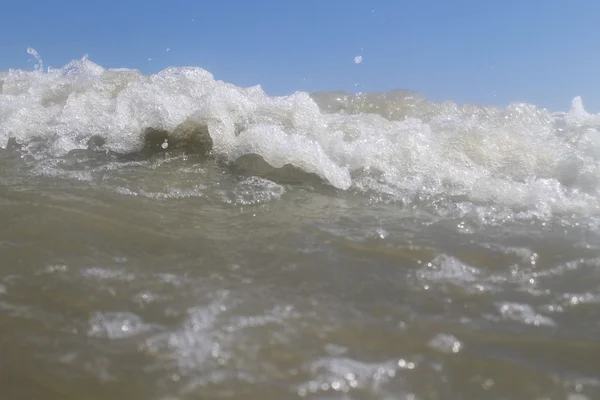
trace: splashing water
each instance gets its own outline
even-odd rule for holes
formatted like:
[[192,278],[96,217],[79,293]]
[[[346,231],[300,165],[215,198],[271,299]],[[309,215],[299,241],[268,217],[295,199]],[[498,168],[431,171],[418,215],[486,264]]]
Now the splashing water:
[[243,88],[217,80],[201,67],[171,67],[150,76],[131,69],[107,69],[84,57],[59,68],[46,68],[35,50],[27,49],[37,62],[32,71],[14,70],[0,72],[0,254],[3,264],[0,280],[1,384],[5,398],[64,399],[67,392],[76,397],[172,399],[220,398],[269,399],[293,398],[462,399],[599,398],[597,339],[600,334],[600,116],[586,112],[581,98],[575,98],[569,111],[554,114],[530,104],[512,104],[504,108],[431,102],[412,91],[398,90],[383,93],[301,92],[279,97],[268,96],[259,86]]
[[43,71],[43,62],[41,58],[35,49],[31,48],[27,48],[27,53],[35,57],[37,63],[34,68],[35,68],[36,71]]
[[[247,154],[257,154],[272,167],[279,168],[289,164],[300,170],[317,175],[330,185],[343,190],[353,189],[404,202],[439,196],[467,200],[471,205],[488,204],[533,212],[540,216],[556,213],[598,214],[600,181],[600,115],[587,114],[580,98],[575,98],[570,112],[552,114],[529,104],[513,104],[504,109],[430,102],[411,92],[401,91],[352,95],[341,93],[298,93],[282,97],[269,97],[259,87],[241,88],[215,80],[210,73],[199,68],[168,68],[155,75],[145,76],[134,70],[105,69],[84,58],[43,74],[12,70],[0,76],[0,144],[5,148],[11,138],[31,149],[44,142],[43,156],[62,156],[75,149],[87,148],[91,138],[101,138],[104,150],[123,153],[140,151],[144,145],[143,132],[148,128],[164,130],[176,141],[178,125],[189,123],[208,131],[212,142],[212,153],[232,162]],[[41,71],[43,63],[34,49],[27,50],[39,60],[35,72]]]

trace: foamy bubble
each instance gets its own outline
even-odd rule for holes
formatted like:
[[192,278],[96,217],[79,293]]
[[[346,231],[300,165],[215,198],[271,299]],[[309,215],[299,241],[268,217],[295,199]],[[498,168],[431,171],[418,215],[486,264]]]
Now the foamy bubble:
[[462,342],[454,336],[449,334],[439,334],[429,341],[429,346],[432,348],[443,353],[454,354],[460,352],[463,347]]
[[345,393],[355,389],[364,390],[378,390],[382,386],[395,378],[399,367],[397,363],[389,362],[371,364],[348,358],[323,358],[312,362],[309,368],[310,377],[312,379],[298,386],[298,392],[301,396],[332,391]]
[[436,284],[446,286],[457,286],[464,290],[474,293],[480,293],[491,290],[493,288],[480,270],[472,266],[466,264],[456,258],[442,254],[420,268],[416,275],[417,279],[423,284]]
[[90,326],[88,334],[93,337],[113,339],[122,339],[134,336],[151,330],[152,326],[144,323],[141,318],[133,314],[125,312],[111,312],[107,313],[95,313],[90,320],[89,324]]
[[551,318],[535,312],[535,311],[530,305],[506,302],[498,305],[499,313],[506,319],[524,323],[528,325],[553,327],[557,325]]
[[256,177],[252,177],[244,180],[235,187],[232,195],[234,203],[247,205],[252,204],[259,204],[280,198],[286,190],[283,186],[269,180]]
[[81,274],[86,278],[94,279],[99,280],[116,280],[128,282],[134,280],[134,275],[126,273],[123,269],[108,268],[96,267],[90,267],[92,268],[87,268],[81,271]]
[[255,154],[275,169],[291,166],[340,189],[354,189],[394,201],[419,203],[431,198],[460,199],[476,207],[490,207],[484,213],[505,210],[515,216],[546,219],[556,214],[599,215],[600,208],[600,115],[587,113],[580,98],[574,98],[570,112],[553,114],[529,104],[513,104],[503,109],[499,108],[429,102],[414,93],[403,91],[349,95],[344,93],[307,94],[299,92],[288,96],[270,97],[259,87],[240,88],[214,79],[210,73],[200,68],[168,68],[154,75],[143,75],[137,71],[124,69],[105,69],[84,57],[50,72],[13,70],[0,73],[0,146],[7,147],[10,139],[20,143],[37,158],[63,156],[73,150],[90,148],[121,153],[138,152],[147,145],[144,133],[148,127],[164,132],[169,137],[157,145],[156,151],[169,151],[199,135],[209,135],[210,141],[202,139],[203,149],[230,162]]

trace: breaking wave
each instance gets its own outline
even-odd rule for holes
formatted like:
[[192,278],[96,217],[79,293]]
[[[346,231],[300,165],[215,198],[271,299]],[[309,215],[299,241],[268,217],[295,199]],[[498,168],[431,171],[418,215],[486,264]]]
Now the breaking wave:
[[484,204],[535,212],[541,215],[556,213],[599,214],[600,208],[600,115],[587,113],[580,98],[575,98],[568,113],[552,113],[529,104],[512,104],[504,108],[429,102],[417,93],[401,90],[384,93],[297,93],[280,97],[268,96],[259,86],[242,88],[217,80],[206,70],[190,67],[168,68],[154,75],[146,75],[131,69],[106,69],[83,57],[60,68],[43,70],[40,57],[31,49],[39,62],[34,71],[14,70],[0,72],[0,147],[7,149],[14,147],[39,159],[64,156],[73,151],[83,149],[101,153],[130,154],[144,151],[167,152],[174,148],[219,158],[231,163],[249,156],[256,156],[274,169],[289,167],[316,176],[337,189],[367,192],[385,198],[408,202],[439,197],[451,198],[454,204]]

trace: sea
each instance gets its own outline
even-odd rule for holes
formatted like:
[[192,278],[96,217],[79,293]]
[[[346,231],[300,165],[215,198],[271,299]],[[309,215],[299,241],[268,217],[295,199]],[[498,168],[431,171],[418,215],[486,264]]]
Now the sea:
[[60,67],[0,71],[0,398],[8,400],[376,399],[429,400],[600,400],[600,115],[587,112],[581,98],[574,98],[569,110],[554,113],[532,104],[515,103],[498,107],[430,101],[418,92],[399,90],[382,93],[298,92],[285,96],[268,96],[260,86],[240,87],[215,79],[209,71],[194,67],[171,67],[152,75],[129,69],[107,69],[84,57]]

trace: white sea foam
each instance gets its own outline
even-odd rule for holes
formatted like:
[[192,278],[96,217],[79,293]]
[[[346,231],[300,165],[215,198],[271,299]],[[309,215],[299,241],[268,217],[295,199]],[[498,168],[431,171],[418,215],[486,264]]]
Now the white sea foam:
[[331,185],[343,190],[354,189],[409,201],[438,196],[529,211],[541,217],[557,213],[600,214],[600,115],[586,112],[580,98],[574,98],[570,112],[554,114],[527,104],[513,104],[505,108],[497,108],[429,102],[412,93],[403,91],[352,95],[341,93],[298,93],[281,97],[269,97],[260,87],[240,88],[214,79],[210,73],[200,68],[168,68],[154,75],[144,75],[135,70],[102,68],[85,57],[58,69],[41,70],[41,57],[34,71],[12,70],[0,73],[0,147],[6,147],[12,138],[38,157],[66,155],[71,150],[88,148],[88,141],[95,136],[103,137],[105,150],[123,153],[136,152],[143,148],[145,128],[163,129],[176,136],[176,128],[185,121],[206,128],[212,140],[212,153],[232,162],[247,154],[259,154],[271,167],[279,168],[289,164],[305,172],[315,174]]

